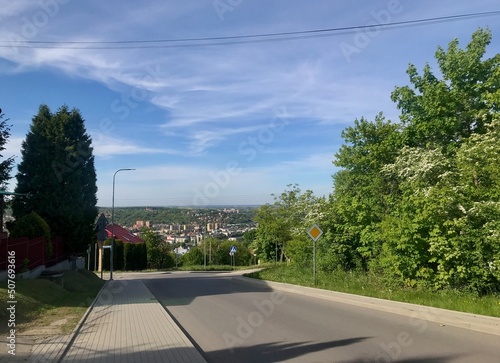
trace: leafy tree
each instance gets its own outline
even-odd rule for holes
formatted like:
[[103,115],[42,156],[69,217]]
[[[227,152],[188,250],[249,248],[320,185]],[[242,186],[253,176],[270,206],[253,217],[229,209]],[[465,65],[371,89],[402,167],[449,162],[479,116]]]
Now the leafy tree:
[[[251,258],[250,253],[248,249],[244,244],[233,241],[225,240],[218,240],[214,238],[212,241],[212,264],[217,265],[231,265],[231,259],[230,252],[231,246],[237,246],[237,251],[235,255],[235,261],[236,265],[243,266],[248,265]],[[202,243],[206,243],[207,251],[207,264],[208,262],[208,257],[209,245],[210,239],[205,239]],[[203,244],[199,246],[200,250],[203,250],[204,246]]]
[[173,257],[171,253],[170,245],[162,238],[162,236],[151,229],[146,228],[142,230],[141,238],[144,240],[147,247],[147,263],[150,268],[154,268],[161,269],[165,267],[169,267],[172,265]]
[[203,265],[204,263],[204,256],[203,251],[201,251],[199,247],[193,247],[187,253],[182,256],[182,262],[183,264],[188,266]]
[[458,151],[454,160],[456,167],[456,177],[450,180],[451,187],[454,193],[454,198],[456,214],[448,218],[441,229],[437,229],[431,236],[430,243],[430,251],[438,267],[437,283],[461,287],[465,286],[480,293],[495,291],[500,291],[500,242],[499,238],[500,230],[500,174],[498,167],[500,160],[500,117],[497,113],[492,122],[488,125],[484,134],[474,134],[462,144]]
[[253,244],[255,240],[257,235],[257,231],[255,229],[251,229],[243,234],[243,242],[247,247]]
[[18,167],[16,192],[26,195],[16,197],[13,202],[13,214],[17,219],[32,211],[36,212],[47,221],[54,235],[63,236],[68,252],[79,253],[85,250],[90,242],[94,239],[94,225],[97,215],[96,200],[96,177],[90,137],[86,133],[83,119],[77,109],[70,110],[65,106],[61,107],[54,115],[46,105],[41,105],[38,114],[34,116],[30,129],[22,146],[22,160]]
[[[323,200],[314,196],[311,190],[302,192],[297,184],[290,184],[288,188],[279,195],[274,195],[274,205],[267,204],[260,207],[257,211],[255,219],[258,224],[255,234],[254,252],[258,254],[261,259],[270,260],[278,259],[282,262],[293,258],[288,253],[287,247],[288,243],[297,237],[305,235],[307,230],[317,219],[323,204]],[[294,252],[299,252],[295,248]]]
[[331,240],[331,248],[324,253],[334,255],[327,258],[335,262],[337,266],[347,269],[358,267],[366,269],[369,261],[377,257],[381,248],[379,225],[383,218],[391,209],[398,197],[397,188],[394,180],[381,174],[383,166],[394,161],[401,146],[400,126],[389,121],[380,114],[371,122],[363,118],[354,121],[354,126],[346,128],[342,133],[345,142],[336,154],[334,164],[342,169],[334,175],[334,192],[330,201],[331,207],[327,232],[325,237]]
[[402,202],[391,215],[386,218],[384,226],[386,239],[381,264],[387,273],[399,281],[407,285],[424,284],[439,288],[449,286],[457,288],[466,288],[481,293],[498,290],[499,277],[497,270],[500,259],[500,245],[498,238],[500,227],[500,202],[498,188],[500,181],[500,174],[496,166],[500,161],[497,151],[500,147],[500,122],[495,120],[487,126],[486,133],[473,135],[463,142],[453,157],[447,156],[437,149],[405,148],[394,164],[386,166],[384,172],[394,173],[400,180],[400,187],[403,195]]
[[313,246],[311,241],[309,237],[305,235],[295,236],[289,241],[287,246],[289,255],[292,262],[302,267],[307,267],[312,266],[313,256]]
[[491,33],[487,30],[480,29],[473,34],[471,41],[464,50],[458,48],[458,40],[452,41],[446,51],[439,47],[435,55],[443,78],[438,79],[427,65],[422,76],[418,75],[415,67],[411,65],[408,71],[413,87],[397,87],[392,96],[402,111],[403,132],[405,143],[411,147],[403,149],[395,163],[386,167],[398,181],[402,197],[401,202],[385,220],[386,241],[382,263],[391,272],[410,285],[423,281],[436,287],[448,286],[471,289],[480,293],[498,289],[498,276],[495,277],[499,249],[497,236],[498,232],[499,201],[498,184],[498,157],[499,139],[498,128],[500,71],[500,55],[483,60],[487,46],[491,41]]
[[440,46],[435,54],[442,80],[436,76],[429,65],[425,66],[421,76],[412,64],[408,70],[411,86],[396,87],[391,96],[401,110],[401,124],[392,124],[379,115],[373,123],[362,119],[343,132],[345,143],[336,155],[335,165],[342,168],[334,177],[334,191],[329,202],[328,221],[324,241],[319,245],[322,256],[319,266],[330,270],[336,265],[348,269],[359,267],[368,268],[382,272],[393,282],[409,286],[424,285],[436,288],[450,287],[473,290],[480,293],[499,290],[500,264],[500,191],[500,174],[498,170],[500,142],[499,102],[500,98],[500,54],[485,60],[486,48],[492,39],[489,30],[478,29],[465,49],[459,49],[457,39],[451,42],[445,52]]
[[453,40],[446,51],[439,46],[435,56],[443,79],[438,79],[428,64],[424,67],[422,76],[418,73],[417,68],[411,63],[407,71],[412,86],[396,87],[392,95],[392,99],[402,111],[401,120],[405,126],[404,131],[405,143],[411,146],[418,146],[423,147],[430,145],[444,148],[449,151],[453,150],[465,139],[476,133],[484,133],[486,125],[492,121],[492,114],[500,109],[498,83],[500,60],[500,53],[489,59],[482,60],[491,41],[491,34],[489,30],[479,29],[473,34],[472,39],[465,49],[460,49],[458,39]]
[[398,180],[401,195],[401,203],[397,205],[391,214],[387,215],[382,224],[382,228],[384,235],[384,249],[380,260],[380,264],[386,274],[395,280],[410,286],[423,281],[428,282],[432,279],[437,267],[433,262],[430,250],[430,237],[450,218],[456,218],[458,209],[456,197],[451,184],[452,180],[456,178],[456,171],[452,161],[438,149],[409,148],[402,148],[401,155],[396,159],[394,164],[389,164],[384,167],[383,173],[391,175]]

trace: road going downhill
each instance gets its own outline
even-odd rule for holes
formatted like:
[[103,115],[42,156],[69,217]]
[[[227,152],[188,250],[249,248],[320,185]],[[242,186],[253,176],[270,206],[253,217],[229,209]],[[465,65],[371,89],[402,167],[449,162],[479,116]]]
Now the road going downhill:
[[436,323],[433,313],[423,308],[421,312],[410,317],[293,293],[283,292],[237,279],[225,273],[186,273],[161,274],[143,281],[152,293],[162,304],[197,345],[208,362],[381,362],[471,362],[498,363],[500,355],[500,336],[477,332]]

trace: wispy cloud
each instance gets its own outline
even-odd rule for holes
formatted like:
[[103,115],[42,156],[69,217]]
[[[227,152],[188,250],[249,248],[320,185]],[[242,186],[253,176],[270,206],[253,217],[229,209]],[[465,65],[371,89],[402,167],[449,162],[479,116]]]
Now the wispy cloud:
[[[146,40],[213,37],[363,25],[373,20],[372,12],[387,9],[388,1],[360,1],[357,5],[321,0],[310,6],[299,0],[255,2],[245,1],[221,19],[210,1],[153,0],[143,3],[131,1],[5,1],[0,11],[0,40],[103,42],[131,40],[141,49],[114,49],[127,44],[69,44],[83,49],[33,49],[34,44],[0,43],[0,73],[6,75],[3,87],[21,84],[15,92],[8,92],[9,116],[14,122],[15,136],[10,141],[4,155],[20,155],[21,144],[32,114],[36,113],[37,102],[46,102],[56,108],[67,101],[84,110],[87,130],[93,130],[94,153],[98,170],[100,200],[108,197],[110,179],[118,162],[142,169],[119,180],[127,196],[138,194],[144,203],[162,198],[166,201],[181,200],[189,204],[195,190],[201,190],[213,180],[211,174],[223,171],[228,159],[237,162],[241,170],[217,195],[221,198],[236,198],[262,201],[272,192],[280,192],[287,184],[302,181],[305,188],[331,186],[332,161],[341,141],[340,130],[356,118],[365,117],[371,119],[382,110],[388,118],[397,119],[399,112],[389,98],[394,86],[409,84],[405,71],[409,61],[421,66],[431,60],[437,44],[444,46],[456,36],[464,46],[478,25],[490,24],[496,39],[499,28],[495,17],[419,27],[418,32],[410,28],[382,31],[347,62],[339,46],[343,41],[353,43],[357,34],[302,39],[290,41],[245,43],[217,46],[171,47],[160,47]],[[437,5],[429,0],[406,2],[397,20],[407,20],[477,11],[492,11],[498,6],[487,0],[468,1],[442,0]],[[280,132],[269,132],[269,126],[281,108],[287,112],[279,117],[289,122]],[[490,53],[499,53],[498,43],[492,43]],[[49,13],[44,7],[49,4],[60,4]],[[113,132],[105,132],[106,124],[112,124]],[[137,193],[137,185],[148,185]],[[39,22],[29,26],[35,15]]]
[[116,155],[128,155],[151,154],[169,154],[173,155],[178,154],[178,151],[173,150],[169,149],[157,148],[153,148],[139,145],[133,140],[129,140],[106,137],[103,137],[97,142],[93,144],[94,151],[94,155],[103,158],[110,158]]

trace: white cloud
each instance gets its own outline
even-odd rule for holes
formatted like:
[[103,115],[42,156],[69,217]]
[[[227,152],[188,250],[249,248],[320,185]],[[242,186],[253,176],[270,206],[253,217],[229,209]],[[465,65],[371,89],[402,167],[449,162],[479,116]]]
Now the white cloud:
[[[438,41],[443,46],[457,35],[464,46],[470,37],[462,38],[464,32],[487,18],[459,23],[436,24],[419,28],[383,31],[348,63],[339,46],[342,41],[352,42],[356,34],[289,41],[238,44],[219,46],[128,49],[33,49],[9,46],[0,42],[1,72],[25,84],[26,93],[17,97],[17,107],[24,115],[11,115],[12,119],[26,119],[27,105],[45,89],[49,104],[65,97],[45,84],[35,84],[54,75],[61,83],[70,77],[73,86],[83,79],[92,81],[92,90],[99,90],[106,102],[75,89],[75,94],[92,105],[85,110],[89,130],[101,130],[94,120],[120,119],[120,125],[112,133],[93,135],[94,153],[99,159],[99,194],[104,197],[109,190],[109,183],[103,183],[118,160],[135,161],[160,164],[166,155],[175,155],[177,166],[156,166],[143,169],[119,179],[129,197],[154,202],[158,199],[192,198],[195,189],[203,188],[211,181],[210,173],[223,172],[225,168],[209,168],[225,158],[244,159],[226,146],[257,135],[283,108],[291,124],[275,141],[259,152],[259,159],[240,166],[243,170],[211,200],[248,195],[260,200],[271,191],[279,192],[289,183],[302,180],[310,186],[330,185],[333,168],[331,161],[340,141],[337,128],[363,116],[371,120],[381,110],[392,120],[399,114],[389,96],[394,86],[409,83],[404,72],[409,61],[419,65],[431,60]],[[363,1],[356,6],[319,0],[312,8],[299,1],[267,1],[265,5],[244,1],[221,20],[211,2],[151,1],[144,3],[129,1],[84,2],[68,1],[42,25],[33,30],[31,40],[107,41],[126,40],[150,40],[249,34],[360,25],[372,20],[371,10],[379,11],[387,7],[387,1]],[[23,39],[23,18],[30,19],[49,1],[18,0],[5,2],[0,10],[0,39]],[[428,17],[430,8],[435,15],[493,10],[491,1],[478,0],[474,2],[443,0],[439,5],[424,0],[405,5],[400,20]],[[129,97],[135,90],[143,96],[137,106],[117,114],[112,107],[113,92]],[[19,155],[22,138],[12,138],[6,152]],[[322,136],[322,145],[302,143],[315,134]],[[493,27],[495,40],[498,27],[490,17]],[[493,42],[491,52],[498,53],[498,46]],[[29,92],[37,87],[38,94]],[[137,43],[143,47],[152,43]]]
[[94,149],[94,155],[105,159],[109,158],[115,155],[127,155],[150,154],[177,154],[178,152],[174,150],[159,148],[154,148],[137,145],[134,141],[130,140],[121,139],[113,138],[107,136],[103,136],[103,137],[92,145]]

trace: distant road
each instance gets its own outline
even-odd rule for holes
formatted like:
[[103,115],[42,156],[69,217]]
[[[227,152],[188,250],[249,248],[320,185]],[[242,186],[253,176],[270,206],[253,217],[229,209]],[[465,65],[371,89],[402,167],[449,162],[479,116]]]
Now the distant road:
[[212,363],[235,362],[261,363],[272,362],[420,362],[467,362],[500,363],[500,337],[439,324],[422,319],[426,313],[412,318],[351,305],[290,293],[276,291],[250,283],[234,279],[224,273],[174,273],[143,280],[146,285],[196,343],[207,361]]

